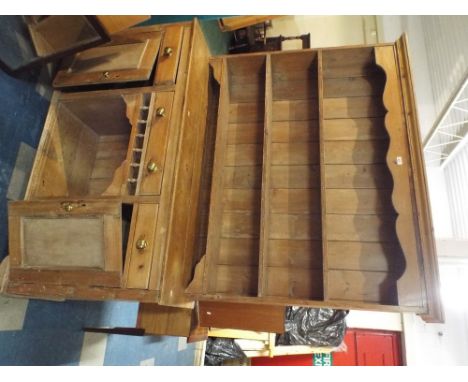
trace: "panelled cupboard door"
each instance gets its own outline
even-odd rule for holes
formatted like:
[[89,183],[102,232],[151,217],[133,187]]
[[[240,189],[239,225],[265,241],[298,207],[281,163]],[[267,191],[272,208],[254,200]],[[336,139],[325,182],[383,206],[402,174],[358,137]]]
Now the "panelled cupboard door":
[[9,240],[10,262],[10,280],[14,282],[31,283],[43,283],[59,285],[100,286],[116,287],[120,286],[122,269],[122,222],[120,201],[74,200],[66,201],[21,201],[9,203]]
[[58,88],[62,88],[74,86],[131,82],[149,80],[158,54],[161,41],[161,31],[152,31],[154,32],[143,34],[138,34],[124,33],[114,36],[112,42],[107,44],[77,53],[69,62],[65,63],[57,74],[54,81],[54,87]]

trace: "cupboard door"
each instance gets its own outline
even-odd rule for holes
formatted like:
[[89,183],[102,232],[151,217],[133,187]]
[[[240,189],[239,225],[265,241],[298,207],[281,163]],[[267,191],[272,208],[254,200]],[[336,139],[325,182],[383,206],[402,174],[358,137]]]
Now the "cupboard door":
[[70,62],[65,64],[57,74],[54,81],[54,87],[60,88],[85,85],[118,83],[140,81],[145,81],[150,78],[158,53],[161,40],[161,32],[155,31],[147,34],[140,34],[123,33],[114,37],[112,42],[104,45],[77,53]]
[[171,114],[172,104],[174,94],[171,92],[164,92],[156,94],[152,109],[154,114],[152,118],[143,166],[139,191],[139,195],[159,195],[161,191],[161,187],[164,169],[167,146]]
[[50,284],[67,285],[79,284],[81,286],[120,286],[122,267],[122,243],[121,205],[119,201],[66,200],[68,201],[23,201],[9,203],[9,224],[10,280],[15,282],[32,283],[37,282]]

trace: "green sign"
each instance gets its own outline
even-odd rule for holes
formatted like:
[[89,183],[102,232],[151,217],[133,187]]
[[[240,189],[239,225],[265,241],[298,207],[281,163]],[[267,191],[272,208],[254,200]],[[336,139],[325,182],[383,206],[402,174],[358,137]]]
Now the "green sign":
[[316,366],[332,366],[333,364],[333,358],[332,353],[315,353],[317,354],[313,354],[313,365]]

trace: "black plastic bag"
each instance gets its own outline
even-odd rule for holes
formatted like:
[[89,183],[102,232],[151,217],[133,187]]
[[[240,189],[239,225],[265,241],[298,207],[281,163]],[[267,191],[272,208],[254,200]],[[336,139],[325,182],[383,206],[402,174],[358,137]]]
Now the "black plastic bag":
[[209,337],[206,344],[205,359],[205,366],[218,366],[222,364],[225,360],[236,359],[240,359],[242,360],[246,358],[245,354],[233,339],[227,338],[215,338]]
[[288,307],[286,310],[285,325],[285,333],[277,337],[277,344],[282,345],[307,345],[319,347],[326,346],[338,347],[342,342],[346,331],[346,323],[345,319],[349,311],[329,309],[323,309],[296,307]]

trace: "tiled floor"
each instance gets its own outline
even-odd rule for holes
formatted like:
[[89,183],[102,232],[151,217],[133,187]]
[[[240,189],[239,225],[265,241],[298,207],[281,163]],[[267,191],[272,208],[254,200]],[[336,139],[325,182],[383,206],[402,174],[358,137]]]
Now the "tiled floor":
[[[135,326],[138,306],[135,302],[92,302],[78,301],[56,302],[15,299],[0,297],[0,365],[194,365],[195,346],[175,337],[139,337],[85,333],[81,330],[85,326]],[[0,71],[0,261],[7,255],[7,200],[22,199],[49,104],[51,89],[45,75],[37,73],[28,73],[21,78],[13,78]],[[229,36],[218,31],[216,16],[202,16],[201,25],[213,55],[226,53]],[[189,19],[193,16],[159,16],[151,18],[150,23],[175,22]]]

